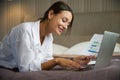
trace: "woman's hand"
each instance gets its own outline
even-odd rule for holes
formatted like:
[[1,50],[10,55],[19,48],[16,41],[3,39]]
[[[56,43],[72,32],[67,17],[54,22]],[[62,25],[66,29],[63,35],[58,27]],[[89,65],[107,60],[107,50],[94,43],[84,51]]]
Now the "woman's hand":
[[83,68],[80,64],[69,59],[60,58],[56,58],[56,61],[58,65],[66,69],[68,69],[79,70]]
[[90,60],[95,58],[95,56],[82,56],[84,55],[73,58],[73,62],[74,61],[80,64],[81,65],[87,65],[88,64]]

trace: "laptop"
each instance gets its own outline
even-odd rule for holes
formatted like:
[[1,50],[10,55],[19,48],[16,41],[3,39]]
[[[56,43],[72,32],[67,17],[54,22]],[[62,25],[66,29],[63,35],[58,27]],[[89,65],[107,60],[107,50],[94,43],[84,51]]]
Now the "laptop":
[[111,60],[114,49],[117,41],[120,35],[117,33],[112,32],[108,31],[104,31],[104,35],[102,40],[99,53],[98,53],[96,61],[94,61],[95,63],[95,65],[90,66],[92,65],[88,65],[86,66],[90,69],[96,69],[105,67],[109,65]]

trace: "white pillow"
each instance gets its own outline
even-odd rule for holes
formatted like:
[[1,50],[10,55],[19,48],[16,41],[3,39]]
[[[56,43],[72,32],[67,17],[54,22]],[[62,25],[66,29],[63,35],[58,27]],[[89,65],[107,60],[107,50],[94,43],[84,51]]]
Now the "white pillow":
[[63,54],[68,48],[64,46],[57,44],[54,43],[53,46],[53,56],[56,56],[63,55]]
[[81,53],[89,44],[89,42],[81,42],[83,43],[79,43],[73,46],[64,52],[64,55],[86,55],[88,54]]

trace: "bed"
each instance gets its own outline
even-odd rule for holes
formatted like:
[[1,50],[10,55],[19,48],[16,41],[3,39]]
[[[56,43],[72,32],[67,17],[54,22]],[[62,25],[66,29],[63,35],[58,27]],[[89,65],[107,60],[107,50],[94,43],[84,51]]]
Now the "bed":
[[51,70],[49,71],[44,71],[28,72],[16,72],[9,70],[1,68],[0,69],[0,80],[120,80],[120,57],[116,56],[118,57],[113,57],[113,58],[109,66],[104,68],[94,70],[93,68],[93,70],[83,71],[79,71],[65,70],[60,67],[57,67],[57,66]]

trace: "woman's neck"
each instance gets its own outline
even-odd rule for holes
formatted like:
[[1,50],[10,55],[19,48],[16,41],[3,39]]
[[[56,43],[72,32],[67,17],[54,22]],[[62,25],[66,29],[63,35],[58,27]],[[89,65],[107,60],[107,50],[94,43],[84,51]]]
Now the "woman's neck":
[[46,22],[40,22],[40,34],[39,32],[40,36],[40,40],[41,44],[43,43],[45,36],[49,34],[49,32],[47,30],[47,26]]

